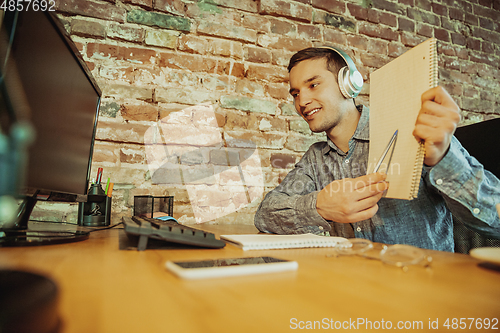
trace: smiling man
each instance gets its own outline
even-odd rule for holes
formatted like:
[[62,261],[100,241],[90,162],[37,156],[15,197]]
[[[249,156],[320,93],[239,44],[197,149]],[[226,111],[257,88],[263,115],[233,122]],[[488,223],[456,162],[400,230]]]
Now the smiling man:
[[279,234],[300,233],[328,233],[333,236],[364,238],[372,241],[390,244],[408,244],[424,248],[454,251],[452,213],[464,223],[484,234],[496,237],[500,236],[500,222],[494,206],[500,202],[500,182],[463,149],[453,134],[460,119],[460,110],[447,92],[441,87],[431,89],[422,95],[422,105],[413,133],[416,139],[424,141],[426,153],[418,197],[412,201],[383,198],[383,193],[389,186],[383,173],[366,174],[369,144],[369,111],[367,107],[355,105],[354,100],[360,89],[352,91],[343,81],[345,70],[355,71],[353,61],[342,51],[331,48],[309,48],[296,53],[291,59],[288,68],[289,72],[290,92],[294,99],[296,110],[308,124],[312,132],[326,132],[328,141],[313,144],[279,186],[265,196],[255,216],[255,225],[260,231]]

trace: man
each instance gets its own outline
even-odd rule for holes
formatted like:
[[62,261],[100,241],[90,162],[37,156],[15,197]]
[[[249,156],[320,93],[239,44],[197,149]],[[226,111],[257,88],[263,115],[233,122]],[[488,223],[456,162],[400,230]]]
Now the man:
[[266,195],[255,216],[255,225],[260,231],[274,233],[323,233],[350,238],[356,237],[389,244],[408,244],[424,248],[453,251],[454,247],[452,214],[471,227],[490,236],[500,237],[500,223],[495,204],[500,203],[500,182],[464,150],[453,134],[460,120],[460,110],[447,92],[441,87],[430,89],[422,95],[422,107],[418,116],[413,134],[417,140],[424,140],[426,153],[418,197],[412,201],[382,198],[389,185],[385,180],[385,173],[366,174],[369,143],[369,108],[355,105],[353,99],[344,97],[339,88],[337,72],[347,64],[337,52],[326,48],[308,48],[297,53],[290,59],[289,70],[290,91],[298,114],[302,116],[313,132],[327,132],[327,142],[314,143],[278,187]]

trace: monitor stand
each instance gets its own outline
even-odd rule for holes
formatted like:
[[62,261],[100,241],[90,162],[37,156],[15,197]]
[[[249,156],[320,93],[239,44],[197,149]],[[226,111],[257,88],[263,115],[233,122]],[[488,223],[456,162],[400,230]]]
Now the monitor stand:
[[32,196],[26,196],[21,205],[20,205],[16,219],[7,226],[0,226],[0,247],[29,246],[47,245],[56,244],[76,242],[88,239],[89,237],[89,232],[83,231],[58,231],[36,230],[29,230],[28,225],[29,219],[33,209],[37,202],[37,193]]

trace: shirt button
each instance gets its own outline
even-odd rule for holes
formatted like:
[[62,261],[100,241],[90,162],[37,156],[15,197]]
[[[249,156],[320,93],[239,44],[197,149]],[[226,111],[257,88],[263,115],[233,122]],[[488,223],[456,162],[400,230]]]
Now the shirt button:
[[437,181],[436,179],[436,184],[438,185],[442,185],[443,181],[442,179],[438,179]]
[[361,230],[361,227],[358,226],[356,229],[357,232],[361,232],[362,228]]
[[347,159],[346,158],[345,163],[349,163],[350,161],[351,160]]
[[480,209],[478,208],[474,208],[473,211],[474,214],[476,215],[480,213]]

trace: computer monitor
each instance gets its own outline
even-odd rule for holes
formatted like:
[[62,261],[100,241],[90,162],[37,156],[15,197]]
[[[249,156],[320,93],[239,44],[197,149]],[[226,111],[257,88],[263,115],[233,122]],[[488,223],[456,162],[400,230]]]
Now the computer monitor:
[[464,126],[457,128],[455,135],[467,151],[483,165],[485,169],[493,173],[496,177],[500,178],[500,156],[496,153],[495,153],[500,145],[500,118],[496,118]]
[[[28,107],[27,115],[23,115],[31,124],[34,129],[34,142],[28,146],[24,186],[19,194],[25,197],[16,221],[7,228],[1,226],[0,244],[5,244],[8,234],[14,235],[16,244],[21,244],[20,240],[23,236],[11,229],[23,230],[27,228],[29,217],[34,206],[39,199],[59,201],[85,201],[90,177],[91,163],[101,92],[80,53],[55,14],[48,11],[23,10],[18,12],[5,12],[2,24],[2,31],[7,37],[6,49],[1,50],[3,57],[7,60],[2,64],[2,74],[10,75],[9,66],[13,63],[18,70],[14,74],[22,87],[22,96]],[[52,237],[30,237],[30,243],[38,243],[64,241],[64,233]],[[21,89],[12,89],[7,86],[4,92],[17,94]],[[17,121],[14,107],[10,120],[11,124]],[[80,233],[72,233],[69,240],[77,240]],[[16,80],[4,80],[6,85]],[[14,99],[20,96],[9,96]]]

